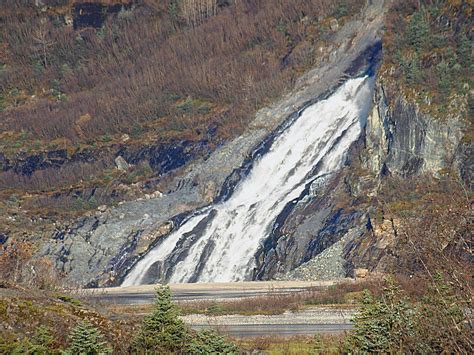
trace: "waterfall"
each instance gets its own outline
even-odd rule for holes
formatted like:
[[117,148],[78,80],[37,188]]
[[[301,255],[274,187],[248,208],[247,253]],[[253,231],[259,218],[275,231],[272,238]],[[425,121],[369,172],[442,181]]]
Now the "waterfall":
[[148,271],[156,268],[163,272],[165,263],[169,270],[165,278],[173,283],[192,282],[224,282],[245,280],[251,277],[256,251],[271,231],[276,218],[286,205],[300,195],[308,182],[319,176],[325,176],[334,172],[341,168],[350,145],[359,137],[370,107],[373,82],[372,78],[364,77],[347,80],[329,97],[307,107],[293,123],[275,139],[267,152],[255,161],[249,174],[242,180],[228,199],[196,212],[148,253],[134,266],[125,279],[122,286],[142,284]]

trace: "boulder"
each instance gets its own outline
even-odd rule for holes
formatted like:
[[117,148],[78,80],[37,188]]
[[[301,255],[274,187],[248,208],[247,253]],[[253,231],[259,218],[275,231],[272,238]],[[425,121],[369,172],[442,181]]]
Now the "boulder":
[[124,171],[128,170],[130,166],[129,165],[125,159],[121,156],[117,156],[115,159],[115,163],[118,170]]
[[357,279],[363,278],[362,279],[367,277],[369,273],[369,270],[365,268],[357,268],[355,269],[354,270],[354,277]]
[[100,205],[102,206],[98,206],[97,209],[98,211],[103,213],[104,212],[107,210],[107,206],[105,205]]

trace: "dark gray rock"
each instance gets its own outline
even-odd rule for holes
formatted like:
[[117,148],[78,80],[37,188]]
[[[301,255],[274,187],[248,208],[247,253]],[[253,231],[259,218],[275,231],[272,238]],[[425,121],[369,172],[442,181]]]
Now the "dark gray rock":
[[317,257],[335,244],[339,243],[337,256],[330,253],[329,257],[334,256],[335,267],[339,270],[336,274],[344,274],[345,263],[339,262],[342,258],[342,250],[347,242],[351,239],[346,237],[343,242],[339,242],[352,230],[365,230],[365,224],[366,218],[361,211],[356,211],[347,206],[343,208],[338,206],[337,201],[341,196],[347,196],[345,177],[347,169],[322,182],[316,181],[309,187],[311,192],[294,204],[292,210],[288,212],[269,238],[265,242],[257,254],[256,259],[257,266],[254,277],[265,280],[274,278],[281,279],[312,279],[319,277],[326,279],[337,272],[330,272],[330,268],[320,263],[329,263],[327,256],[318,258],[311,264],[311,268],[318,271],[317,275],[307,275],[301,278],[301,273],[292,273],[291,271]]
[[0,234],[0,245],[5,244],[8,240],[9,238],[7,234],[1,233]]
[[[455,118],[435,119],[420,112],[416,104],[410,103],[399,93],[389,90],[380,79],[375,91],[373,111],[369,117],[366,128],[366,150],[362,156],[367,167],[377,175],[390,173],[404,177],[412,176],[426,173],[435,174],[441,170],[451,166],[456,154],[456,150],[463,135],[461,119]],[[388,99],[395,104],[388,105]]]
[[[358,198],[375,196],[386,175],[390,174],[401,179],[425,174],[436,176],[445,169],[455,169],[468,186],[472,188],[473,165],[472,143],[462,140],[465,122],[459,117],[434,118],[420,112],[416,104],[408,102],[402,93],[384,85],[383,78],[379,78],[374,93],[374,105],[365,127],[363,146],[357,147],[349,157],[347,173],[342,172],[340,179],[344,180],[346,191],[350,196],[350,200],[346,202],[345,209],[357,202]],[[281,229],[284,233],[279,237],[267,241],[258,260],[258,275],[264,278],[273,276],[278,279],[301,279],[305,280],[322,279],[344,274],[339,270],[345,269],[345,276],[351,275],[353,269],[362,267],[371,270],[383,270],[383,261],[390,253],[388,247],[396,236],[396,227],[393,221],[386,221],[380,230],[374,231],[370,219],[372,208],[366,205],[353,214],[345,215],[342,220],[339,211],[334,209],[333,204],[345,194],[341,185],[339,190],[327,191],[322,190],[319,197],[313,196],[298,203],[297,208],[286,216]],[[360,167],[350,161],[360,162],[365,170],[361,171]],[[331,265],[340,272],[332,272]],[[349,237],[349,231],[358,231]]]

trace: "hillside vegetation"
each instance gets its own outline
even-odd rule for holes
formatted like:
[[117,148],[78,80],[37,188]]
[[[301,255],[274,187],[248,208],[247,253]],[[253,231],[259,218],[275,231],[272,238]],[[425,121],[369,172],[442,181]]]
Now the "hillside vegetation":
[[[355,150],[364,150],[362,138],[350,151],[348,166],[343,168],[344,192],[335,191],[334,201],[342,208],[365,212],[355,248],[344,252],[347,261],[367,272],[369,281],[354,286],[342,285],[305,297],[265,297],[225,303],[189,302],[180,311],[218,316],[224,314],[273,314],[304,307],[325,304],[359,307],[354,331],[339,337],[317,337],[284,344],[281,339],[232,342],[213,332],[194,333],[178,317],[179,309],[172,303],[169,289],[160,288],[151,314],[144,317],[114,313],[57,291],[64,286],[62,271],[53,267],[56,260],[38,256],[43,237],[59,243],[77,217],[105,213],[107,206],[138,198],[165,185],[190,160],[205,156],[246,129],[257,110],[275,101],[295,85],[296,79],[330,55],[331,42],[341,25],[357,17],[366,0],[136,0],[79,1],[65,0],[3,0],[0,10],[0,289],[0,353],[111,352],[121,353],[168,352],[231,352],[275,349],[290,352],[290,348],[313,353],[340,352],[473,353],[472,284],[472,182],[468,174],[461,174],[457,166],[465,164],[468,173],[473,173],[469,161],[457,163],[457,152],[472,145],[472,89],[474,64],[472,58],[472,0],[397,0],[387,9],[381,61],[377,80],[392,91],[387,97],[388,107],[401,97],[425,114],[426,119],[456,123],[464,135],[452,159],[434,174],[404,176],[382,171],[378,176],[363,166]],[[120,171],[113,159],[128,149],[137,154],[132,166]],[[148,154],[180,157],[163,169],[150,163]],[[381,274],[395,276],[371,284],[370,278]],[[412,137],[410,131],[402,139],[424,140],[430,136]],[[45,167],[35,163],[45,156],[49,159]]]
[[443,118],[457,114],[467,116],[469,109],[468,102],[470,89],[474,79],[474,63],[472,59],[472,11],[474,2],[458,0],[440,1],[433,0],[421,1],[397,1],[387,14],[386,31],[384,38],[384,65],[381,71],[383,76],[388,77],[402,87],[407,96],[414,101],[426,112],[436,117]]
[[[203,155],[244,130],[258,109],[270,103],[294,85],[295,79],[328,54],[322,48],[329,43],[337,28],[350,18],[357,15],[366,1],[361,0],[339,1],[318,0],[308,1],[180,1],[176,0],[98,1],[44,0],[39,2],[6,0],[0,11],[1,32],[0,73],[0,189],[3,200],[24,201],[25,208],[62,213],[94,209],[102,204],[116,203],[128,193],[117,185],[130,185],[162,174],[159,168],[149,164],[150,157],[142,156],[150,146],[162,150],[179,145],[196,155]],[[127,149],[137,156],[135,167],[124,173],[115,170],[114,157]]]
[[175,136],[183,138],[188,134],[194,137],[205,134],[215,124],[222,135],[236,134],[242,130],[256,109],[291,86],[297,74],[316,61],[315,47],[330,35],[327,19],[356,13],[364,1],[280,1],[276,3],[252,1],[224,2],[198,25],[189,22],[183,8],[175,1],[143,1],[108,17],[101,28],[75,28],[64,21],[73,4],[67,1],[51,2],[50,6],[36,7],[28,2],[8,0],[1,13],[3,46],[1,87],[3,129],[23,136],[24,141],[38,141],[39,148],[58,139],[65,140],[67,145],[110,140],[114,134],[123,133],[138,135],[149,129],[155,129],[159,138]]
[[[179,317],[180,307],[172,303],[170,288],[158,286],[153,306],[147,307],[145,315],[137,316],[137,306],[133,310],[133,314],[108,311],[106,305],[89,305],[86,298],[81,300],[62,294],[28,294],[18,291],[10,291],[11,295],[0,299],[0,331],[0,352],[16,354],[23,353],[55,354],[60,353],[73,354],[84,353],[95,354],[112,352],[116,354],[155,353],[165,354],[188,353],[199,354],[271,351],[278,354],[285,353],[311,354],[315,353],[404,352],[418,352],[425,353],[442,352],[471,353],[473,348],[469,324],[463,310],[463,302],[454,294],[450,285],[438,276],[423,290],[419,290],[419,280],[406,280],[404,286],[409,288],[404,292],[394,279],[377,280],[360,284],[341,284],[328,290],[296,293],[285,296],[270,293],[258,298],[270,305],[283,299],[318,301],[344,297],[355,298],[361,311],[353,318],[354,330],[344,334],[294,338],[248,338],[231,340],[213,330],[192,331]],[[241,309],[240,313],[253,312],[260,314],[256,305],[243,299],[248,308]],[[363,287],[370,288],[362,292],[346,292]],[[207,310],[217,317],[215,305]]]

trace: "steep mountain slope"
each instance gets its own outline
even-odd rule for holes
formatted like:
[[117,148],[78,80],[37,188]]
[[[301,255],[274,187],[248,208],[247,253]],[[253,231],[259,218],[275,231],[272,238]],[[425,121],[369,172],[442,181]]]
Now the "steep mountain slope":
[[[91,286],[120,284],[138,260],[179,226],[190,213],[209,204],[227,199],[263,153],[301,109],[328,96],[349,78],[365,74],[376,75],[372,109],[359,139],[350,148],[341,170],[322,183],[314,181],[276,217],[271,233],[255,253],[253,279],[292,278],[324,279],[351,275],[357,267],[372,271],[412,273],[446,269],[461,280],[472,266],[471,243],[469,236],[469,207],[472,202],[472,44],[469,20],[473,14],[470,1],[418,2],[353,1],[349,2],[282,2],[273,7],[269,3],[218,1],[219,7],[192,20],[172,6],[176,2],[146,2],[137,4],[125,3],[119,10],[102,3],[108,15],[98,19],[76,18],[66,37],[80,34],[77,47],[85,51],[73,73],[55,80],[61,60],[53,61],[58,49],[36,54],[42,71],[14,93],[11,88],[29,66],[13,67],[7,57],[3,84],[5,110],[2,114],[1,178],[5,227],[0,233],[3,263],[16,265],[9,275],[18,274],[16,267],[23,262],[15,250],[33,248],[24,253],[24,259],[34,256],[26,266],[39,270],[51,261],[65,283]],[[43,11],[53,18],[66,18],[73,7],[52,5]],[[41,86],[59,79],[66,92],[37,94]],[[137,18],[151,31],[135,43],[126,36],[138,29]],[[71,209],[71,202],[78,203],[75,215],[59,216],[57,209]],[[63,139],[64,149],[46,148],[53,138]],[[148,281],[167,280],[158,268]],[[27,46],[15,53],[9,41],[10,53],[24,59]],[[40,116],[51,117],[44,127],[34,124]],[[25,142],[39,135],[38,150]],[[56,209],[44,222],[36,218]],[[54,36],[63,36],[62,31],[49,29]],[[97,51],[110,54],[92,59]],[[85,82],[69,82],[74,75]],[[24,94],[41,95],[39,101]],[[21,17],[14,22],[23,29]],[[35,13],[40,27],[42,15]],[[150,25],[159,18],[158,28]],[[62,102],[63,93],[71,97]]]
[[[338,45],[331,58],[321,64],[320,68],[314,69],[301,79],[296,90],[274,105],[259,112],[253,123],[245,133],[233,141],[221,147],[206,160],[195,162],[188,166],[185,173],[175,179],[169,184],[170,188],[163,197],[126,203],[99,216],[83,220],[77,226],[73,226],[65,233],[58,234],[45,252],[53,256],[71,280],[83,283],[91,282],[97,274],[106,271],[100,276],[99,283],[120,281],[137,256],[143,253],[180,222],[184,215],[226,194],[228,189],[235,185],[244,173],[240,167],[246,165],[246,160],[252,153],[256,147],[297,109],[310,100],[314,100],[338,84],[347,71],[354,70],[353,63],[361,56],[366,56],[366,50],[377,43],[377,32],[381,25],[380,9],[367,9],[373,16],[362,16],[363,21],[351,21],[339,31],[332,45]],[[372,28],[370,32],[358,34],[359,28]],[[337,52],[346,54],[338,56]],[[171,222],[167,222],[174,216]]]
[[[425,2],[395,2],[388,12],[385,20],[386,28],[383,41],[383,59],[378,72],[372,111],[368,118],[364,136],[354,149],[348,169],[339,176],[329,188],[317,191],[310,201],[296,205],[262,257],[262,271],[271,273],[276,272],[284,273],[295,267],[294,257],[288,258],[289,250],[295,250],[296,260],[307,263],[287,276],[314,279],[335,276],[334,265],[341,275],[350,274],[356,268],[365,268],[374,271],[414,274],[444,272],[458,282],[469,282],[469,272],[472,268],[472,241],[470,237],[470,207],[472,200],[472,89],[473,72],[471,50],[470,20],[473,6],[467,2]],[[307,247],[301,248],[301,239],[310,241]]]
[[[365,1],[284,1],[277,4],[251,1],[216,1],[217,7],[207,9],[209,2],[199,7],[200,2],[188,2],[195,7],[181,7],[178,1],[92,1],[46,0],[34,2],[8,0],[0,11],[2,41],[0,55],[0,237],[0,243],[10,245],[12,254],[16,244],[35,250],[43,237],[49,238],[56,230],[64,230],[80,216],[92,216],[97,209],[142,197],[161,195],[156,190],[166,193],[175,187],[168,185],[189,161],[205,158],[218,147],[241,134],[258,110],[292,88],[297,78],[316,64],[326,60],[331,52],[330,44],[341,26],[358,13]],[[209,186],[208,200],[216,187]]]

